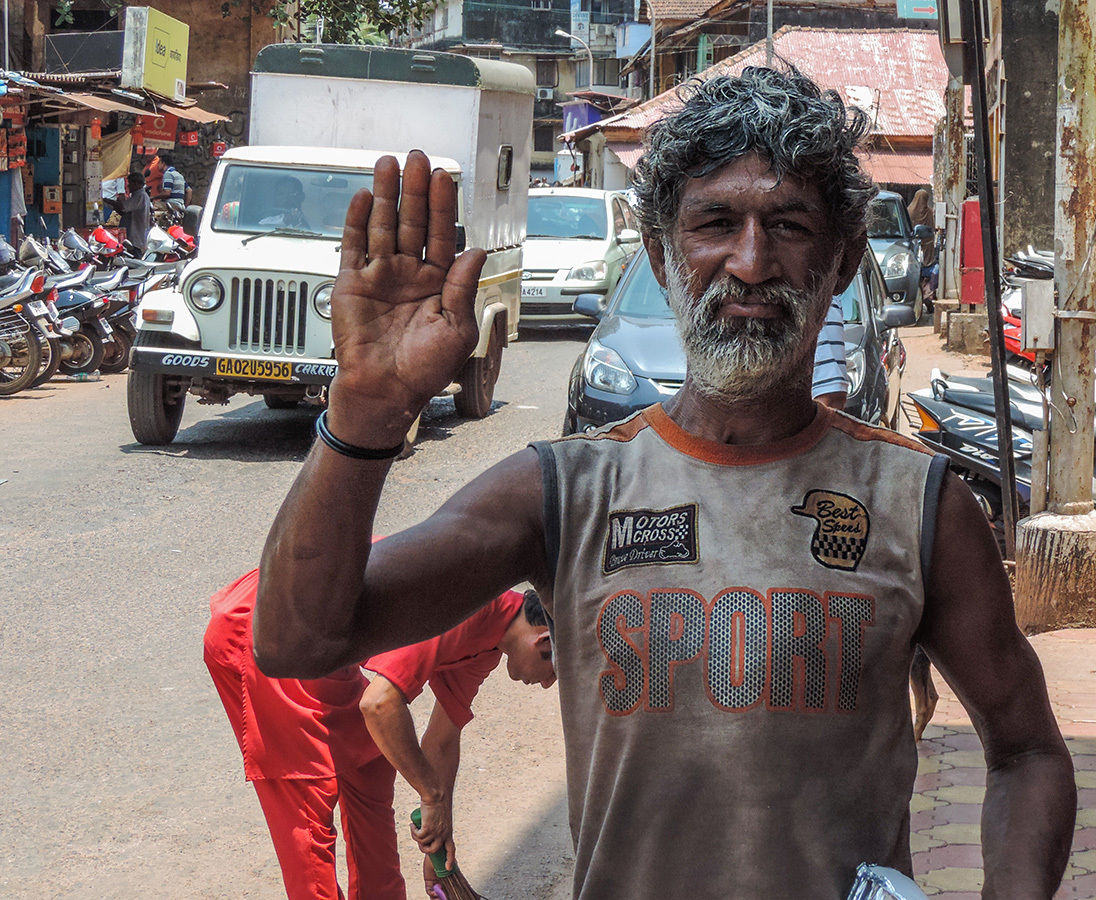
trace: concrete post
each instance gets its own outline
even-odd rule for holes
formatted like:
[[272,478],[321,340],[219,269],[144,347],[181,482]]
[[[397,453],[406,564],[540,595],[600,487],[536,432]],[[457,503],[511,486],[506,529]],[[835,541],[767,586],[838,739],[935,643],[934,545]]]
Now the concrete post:
[[944,256],[941,261],[940,280],[941,297],[946,300],[959,302],[959,251],[958,240],[960,207],[966,195],[966,160],[963,125],[964,115],[964,87],[961,80],[953,76],[949,76],[945,99],[947,120],[945,136],[946,158],[945,193],[943,198],[946,204],[946,222]]
[[1096,625],[1096,518],[1092,498],[1094,397],[1093,355],[1096,350],[1096,248],[1091,227],[1096,215],[1096,163],[1091,150],[1096,138],[1096,51],[1091,42],[1096,28],[1096,0],[1062,0],[1059,9],[1058,127],[1055,203],[1055,279],[1058,298],[1057,352],[1052,363],[1052,401],[1047,512],[1024,520],[1017,558],[1016,604],[1018,620],[1029,632],[1071,625]]

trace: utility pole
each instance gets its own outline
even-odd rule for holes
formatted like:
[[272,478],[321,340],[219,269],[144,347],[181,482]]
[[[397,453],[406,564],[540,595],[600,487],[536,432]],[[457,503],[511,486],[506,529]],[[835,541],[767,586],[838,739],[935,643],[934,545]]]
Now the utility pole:
[[1047,511],[1023,520],[1017,558],[1016,608],[1019,624],[1032,631],[1075,625],[1096,625],[1096,514],[1093,510],[1094,416],[1094,388],[1093,359],[1096,348],[1096,200],[1096,162],[1091,151],[1096,135],[1096,53],[1089,42],[1096,26],[1096,0],[1061,0],[1059,5],[1057,158],[1055,184],[1055,284],[1057,296],[1056,351],[1052,357],[1050,442]]

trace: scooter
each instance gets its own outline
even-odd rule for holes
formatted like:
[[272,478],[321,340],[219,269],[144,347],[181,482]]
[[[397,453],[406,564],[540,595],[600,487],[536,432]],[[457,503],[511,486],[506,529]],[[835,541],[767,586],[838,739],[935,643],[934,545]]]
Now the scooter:
[[[993,382],[990,377],[953,376],[933,368],[930,378],[930,387],[908,393],[903,401],[903,407],[918,439],[929,448],[950,457],[950,468],[967,482],[999,538],[1003,538],[1003,514],[1000,460]],[[1044,430],[1042,393],[1032,381],[1034,373],[1010,364],[1007,371],[1017,492],[1022,516],[1027,514],[1031,498],[1032,466],[1035,432]]]
[[40,274],[32,271],[0,275],[0,396],[11,395],[31,386],[40,371],[41,358],[41,345],[36,327],[24,314],[26,304],[41,290],[44,280]]

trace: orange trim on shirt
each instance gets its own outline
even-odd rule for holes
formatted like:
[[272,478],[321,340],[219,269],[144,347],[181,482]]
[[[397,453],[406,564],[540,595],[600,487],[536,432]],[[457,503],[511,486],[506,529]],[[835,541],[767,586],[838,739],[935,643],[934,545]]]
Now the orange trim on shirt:
[[676,450],[699,460],[721,465],[755,465],[778,461],[801,454],[813,448],[822,438],[836,417],[828,407],[818,404],[815,417],[807,427],[790,437],[766,444],[751,445],[727,444],[698,437],[681,428],[665,411],[662,404],[656,404],[643,411],[641,415],[662,439]]
[[831,424],[836,429],[843,432],[856,440],[865,441],[881,441],[930,455],[934,455],[932,451],[920,443],[887,428],[880,426],[872,426],[843,413],[833,415]]

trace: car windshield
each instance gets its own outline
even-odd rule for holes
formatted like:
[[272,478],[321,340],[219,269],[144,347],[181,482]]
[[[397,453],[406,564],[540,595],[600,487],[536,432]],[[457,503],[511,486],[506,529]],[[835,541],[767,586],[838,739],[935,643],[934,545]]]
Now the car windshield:
[[595,198],[561,195],[530,195],[528,205],[527,238],[543,237],[561,239],[606,239],[608,226],[604,201],[599,197]]
[[881,199],[872,203],[868,214],[868,238],[900,238],[904,237],[902,225],[902,212],[898,201],[893,199]]
[[[621,283],[613,312],[618,315],[640,318],[673,319],[673,314],[669,306],[665,291],[658,283],[653,274],[647,253],[643,251],[633,264],[625,279]],[[840,296],[845,324],[857,324],[863,321],[862,314],[864,291],[864,273],[859,271],[850,284]]]
[[351,198],[358,189],[372,187],[373,173],[301,168],[292,169],[246,164],[231,164],[222,178],[220,192],[215,204],[213,230],[257,234],[274,231],[290,236],[297,234],[337,239],[341,237],[347,208]]
[[632,267],[630,273],[619,289],[620,293],[614,313],[631,317],[673,319],[673,314],[668,304],[665,291],[658,283],[654,276],[646,252],[642,252]]

